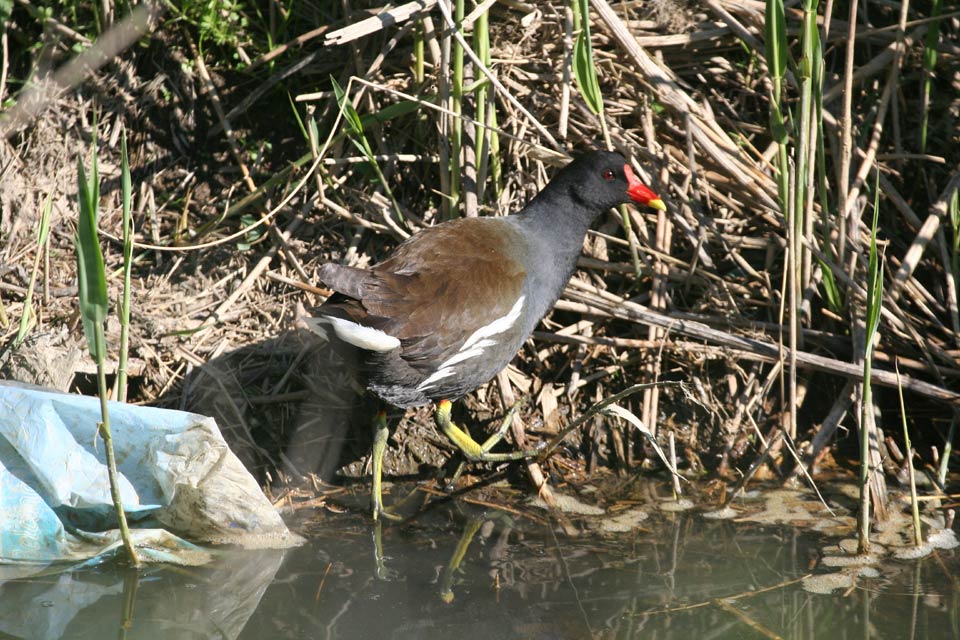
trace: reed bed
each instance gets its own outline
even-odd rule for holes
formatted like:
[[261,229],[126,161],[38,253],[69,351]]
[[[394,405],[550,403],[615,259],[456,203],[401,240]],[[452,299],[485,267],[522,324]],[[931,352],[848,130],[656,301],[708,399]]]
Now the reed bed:
[[[383,8],[347,1],[236,6],[202,20],[185,7],[150,13],[119,55],[72,76],[60,72],[126,25],[118,9],[111,31],[83,4],[70,20],[15,6],[4,31],[0,249],[0,330],[8,376],[25,349],[68,348],[77,339],[75,273],[69,241],[76,218],[76,160],[97,138],[105,187],[100,224],[111,301],[122,290],[122,213],[119,204],[119,131],[129,131],[134,187],[129,373],[133,400],[203,408],[186,399],[188,374],[236,350],[269,342],[269,354],[239,356],[229,382],[218,381],[239,445],[275,479],[291,467],[283,449],[308,398],[342,410],[349,402],[329,390],[350,382],[302,343],[281,338],[295,329],[298,306],[313,307],[327,294],[315,272],[327,260],[370,265],[416,229],[459,215],[501,215],[517,209],[577,150],[605,146],[621,151],[669,206],[665,214],[627,208],[592,231],[575,280],[505,376],[473,396],[475,417],[501,413],[501,396],[529,396],[518,437],[548,440],[595,404],[632,385],[668,381],[683,385],[649,386],[619,404],[663,445],[675,437],[682,468],[730,479],[757,465],[783,480],[816,472],[828,453],[857,462],[857,425],[875,422],[866,454],[875,473],[874,500],[883,503],[887,439],[899,437],[900,422],[883,423],[884,409],[899,417],[898,387],[904,392],[908,427],[935,484],[943,490],[960,400],[960,321],[956,287],[960,257],[957,15],[938,3],[795,3],[719,0],[492,2],[424,0]],[[596,414],[545,464],[562,477],[603,467],[626,472],[648,458],[642,436],[629,420]],[[26,44],[41,35],[55,70],[34,63]],[[37,319],[19,352],[13,349],[20,321],[32,309]],[[52,205],[48,243],[35,230],[47,197]],[[108,345],[117,344],[119,329],[107,323]],[[84,388],[84,364],[70,388]]]

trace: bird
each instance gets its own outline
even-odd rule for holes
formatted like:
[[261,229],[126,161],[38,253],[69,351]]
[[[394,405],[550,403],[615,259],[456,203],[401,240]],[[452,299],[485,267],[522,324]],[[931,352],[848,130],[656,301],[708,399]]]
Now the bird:
[[[493,378],[510,362],[539,322],[553,306],[572,275],[589,227],[603,211],[630,202],[666,211],[665,202],[637,178],[630,165],[620,153],[596,150],[575,157],[520,211],[506,216],[457,218],[421,230],[396,247],[384,260],[367,269],[332,263],[322,264],[317,275],[334,293],[306,319],[310,328],[326,337],[329,328],[336,338],[360,350],[364,355],[367,389],[384,402],[402,409],[434,404],[434,423],[470,461],[503,461],[535,456],[537,451],[491,452],[510,424],[506,419],[497,432],[481,444],[450,420],[451,403]],[[371,503],[374,517],[400,518],[384,507],[382,497],[382,462],[389,433],[384,412],[380,411],[374,425]]]

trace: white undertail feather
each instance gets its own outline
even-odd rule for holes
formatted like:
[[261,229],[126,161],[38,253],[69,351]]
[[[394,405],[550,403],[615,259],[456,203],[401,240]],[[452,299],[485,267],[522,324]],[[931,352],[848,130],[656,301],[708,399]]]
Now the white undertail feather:
[[326,332],[321,325],[326,324],[330,325],[339,339],[364,350],[379,352],[387,352],[400,347],[400,340],[380,330],[362,325],[348,320],[329,316],[320,316],[313,318],[307,318],[306,321],[311,330],[326,337]]
[[466,339],[456,354],[445,360],[435,372],[418,385],[417,390],[424,391],[434,386],[436,382],[453,374],[453,365],[464,361],[482,354],[487,347],[494,345],[496,341],[488,338],[502,333],[510,329],[521,315],[525,296],[520,296],[509,312],[505,315],[478,329]]

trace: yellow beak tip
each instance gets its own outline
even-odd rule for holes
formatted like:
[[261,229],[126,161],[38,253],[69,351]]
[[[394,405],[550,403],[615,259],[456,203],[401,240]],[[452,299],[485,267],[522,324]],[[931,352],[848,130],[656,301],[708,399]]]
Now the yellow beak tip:
[[649,201],[646,205],[650,207],[659,210],[664,211],[668,210],[665,204],[661,199],[657,198]]

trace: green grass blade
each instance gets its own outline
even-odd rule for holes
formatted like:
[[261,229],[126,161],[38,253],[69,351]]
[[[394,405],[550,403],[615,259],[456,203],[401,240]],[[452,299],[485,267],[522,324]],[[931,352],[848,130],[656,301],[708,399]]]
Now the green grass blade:
[[574,71],[577,82],[586,103],[593,113],[599,115],[603,107],[598,82],[593,64],[591,48],[589,44],[589,37],[582,30],[575,43],[574,62]]
[[960,248],[960,192],[954,191],[949,205],[951,225],[954,231],[954,248]]
[[351,101],[335,78],[331,76],[330,78],[339,109],[343,112],[344,120],[346,121],[350,134],[354,136],[362,137],[364,133],[362,121]]
[[829,309],[835,313],[839,314],[842,310],[843,304],[843,297],[832,271],[829,266],[821,261],[822,285],[823,293]]
[[775,99],[779,102],[780,83],[785,74],[787,62],[787,43],[784,8],[783,0],[766,0],[765,23],[765,49],[767,65],[774,84]]
[[309,135],[296,103],[292,94],[288,92],[287,97],[295,120],[303,138],[309,141]]
[[14,346],[19,347],[25,338],[31,326],[31,320],[34,316],[32,301],[40,259],[45,247],[49,231],[49,223],[52,207],[52,194],[48,193],[43,205],[41,219],[38,226],[37,239],[37,251],[35,256],[33,268],[25,297],[17,335],[14,341]]
[[[364,129],[372,125],[377,124],[385,123],[396,118],[412,113],[418,110],[420,106],[418,103],[410,100],[404,100],[396,103],[385,106],[375,113],[371,114],[367,114],[360,117],[361,125]],[[426,102],[432,102],[427,97]]]
[[311,147],[314,153],[318,152],[317,141],[319,141],[319,127],[316,118],[311,115],[307,123],[308,141],[310,141]]
[[[448,195],[450,200],[450,216],[454,217],[460,214],[460,205],[462,186],[462,170],[461,163],[463,151],[463,122],[461,117],[463,110],[464,49],[458,39],[452,38],[451,45],[453,54],[450,94],[451,101],[450,106],[454,114],[451,120],[452,129],[450,139],[450,186]],[[456,31],[462,33],[462,25],[465,13],[465,0],[454,0],[454,23]]]
[[[490,133],[486,128],[478,127],[476,131],[476,150],[475,155],[477,167],[477,194],[479,198],[483,197],[487,171],[489,147],[487,142]],[[484,11],[476,20],[473,31],[474,49],[483,64],[489,68],[491,62],[489,34],[489,11]],[[474,95],[474,118],[483,125],[487,122],[486,113],[489,81],[485,77],[475,82],[472,88]]]
[[879,169],[877,169],[877,179],[875,187],[873,214],[871,229],[871,237],[868,262],[868,273],[866,309],[866,339],[865,352],[869,357],[872,353],[874,338],[878,329],[881,315],[883,287],[883,278],[880,272],[881,263],[876,243],[878,222],[879,204]]
[[955,281],[960,280],[960,193],[954,191],[949,203],[949,212],[953,234],[952,253],[952,267]]
[[339,108],[342,112],[348,128],[348,133],[351,141],[365,157],[392,204],[394,211],[401,223],[405,222],[404,217],[399,205],[378,163],[371,147],[365,135],[362,120],[344,90],[332,75],[330,79]]
[[121,185],[123,248],[123,290],[119,308],[119,318],[121,327],[119,356],[117,376],[117,399],[122,402],[126,402],[127,392],[127,369],[130,315],[132,258],[133,248],[133,236],[134,230],[131,212],[132,192],[126,134],[124,128],[121,139]]
[[774,142],[781,146],[787,145],[788,139],[788,133],[785,120],[779,102],[772,100],[770,114],[770,126],[771,136]]
[[[112,499],[118,520],[121,537],[131,563],[139,567],[140,561],[131,539],[120,495],[107,401],[109,392],[107,387],[105,369],[106,349],[103,323],[107,315],[109,302],[107,292],[105,267],[99,243],[97,223],[99,196],[99,177],[96,140],[94,132],[91,169],[89,180],[84,170],[82,159],[78,157],[78,183],[79,217],[75,239],[77,256],[79,305],[89,351],[97,366],[97,382],[102,421],[98,424],[98,432],[103,437]],[[96,133],[96,118],[92,130]],[[129,193],[129,179],[125,187]]]
[[897,387],[901,417],[901,423],[906,454],[911,501],[911,508],[914,538],[914,546],[918,548],[923,544],[921,524],[913,458],[913,452],[911,440],[909,434],[905,403],[903,393],[903,387],[897,359],[894,360],[897,380]]
[[940,463],[937,472],[938,481],[941,486],[945,485],[949,467],[949,462],[952,455],[952,443],[955,433],[958,420],[956,413],[954,413],[945,440],[940,459]]
[[92,357],[97,358],[97,351],[94,341],[95,329],[106,319],[109,303],[107,293],[104,262],[99,243],[97,224],[97,217],[99,194],[99,179],[96,156],[96,151],[94,147],[91,174],[89,180],[83,167],[82,160],[78,158],[79,204],[79,217],[76,238],[78,273],[79,305],[89,351]]
[[788,135],[785,118],[780,104],[781,98],[782,83],[786,68],[787,44],[783,0],[767,0],[766,5],[765,34],[765,51],[767,64],[771,78],[772,93],[770,102],[769,125],[772,139],[778,146],[776,160],[778,193],[781,210],[786,218],[788,209],[789,187],[787,143]]
[[870,463],[870,443],[874,411],[872,396],[872,361],[873,345],[879,326],[883,287],[880,260],[877,249],[877,234],[879,207],[879,167],[875,167],[877,177],[874,192],[874,202],[866,288],[866,312],[864,338],[863,377],[863,390],[861,406],[860,431],[860,462],[859,487],[860,491],[858,521],[858,553],[862,555],[870,552],[869,530],[870,526],[870,489],[869,485]]
[[420,20],[414,32],[414,55],[415,59],[414,70],[414,77],[417,85],[422,85],[425,77],[425,44],[423,20]]
[[124,129],[121,139],[121,189],[122,211],[122,222],[124,234],[123,253],[125,272],[125,279],[129,279],[133,248],[131,207],[132,201],[132,187],[127,146],[126,133]]
[[[497,132],[487,127],[497,127],[497,119],[495,94],[489,91],[489,79],[483,78],[475,83],[474,103],[476,107],[475,117],[477,121],[485,125],[478,133],[478,147],[476,155],[478,163],[478,189],[482,190],[488,173],[492,181],[494,192],[498,199],[502,191],[501,168],[499,153],[499,140]],[[489,11],[485,11],[477,20],[474,26],[474,35],[476,51],[483,64],[489,68],[492,63],[489,28]]]
[[924,44],[923,67],[924,71],[921,100],[922,118],[920,132],[920,153],[926,153],[929,118],[929,104],[931,88],[937,59],[937,46],[939,38],[941,8],[941,0],[933,0],[931,7],[931,17],[936,18],[928,27]]
[[587,0],[577,0],[576,9],[579,17],[580,31],[575,44],[574,53],[574,74],[578,85],[587,105],[594,114],[600,116],[603,111],[603,102],[595,67],[590,32],[589,8]]

